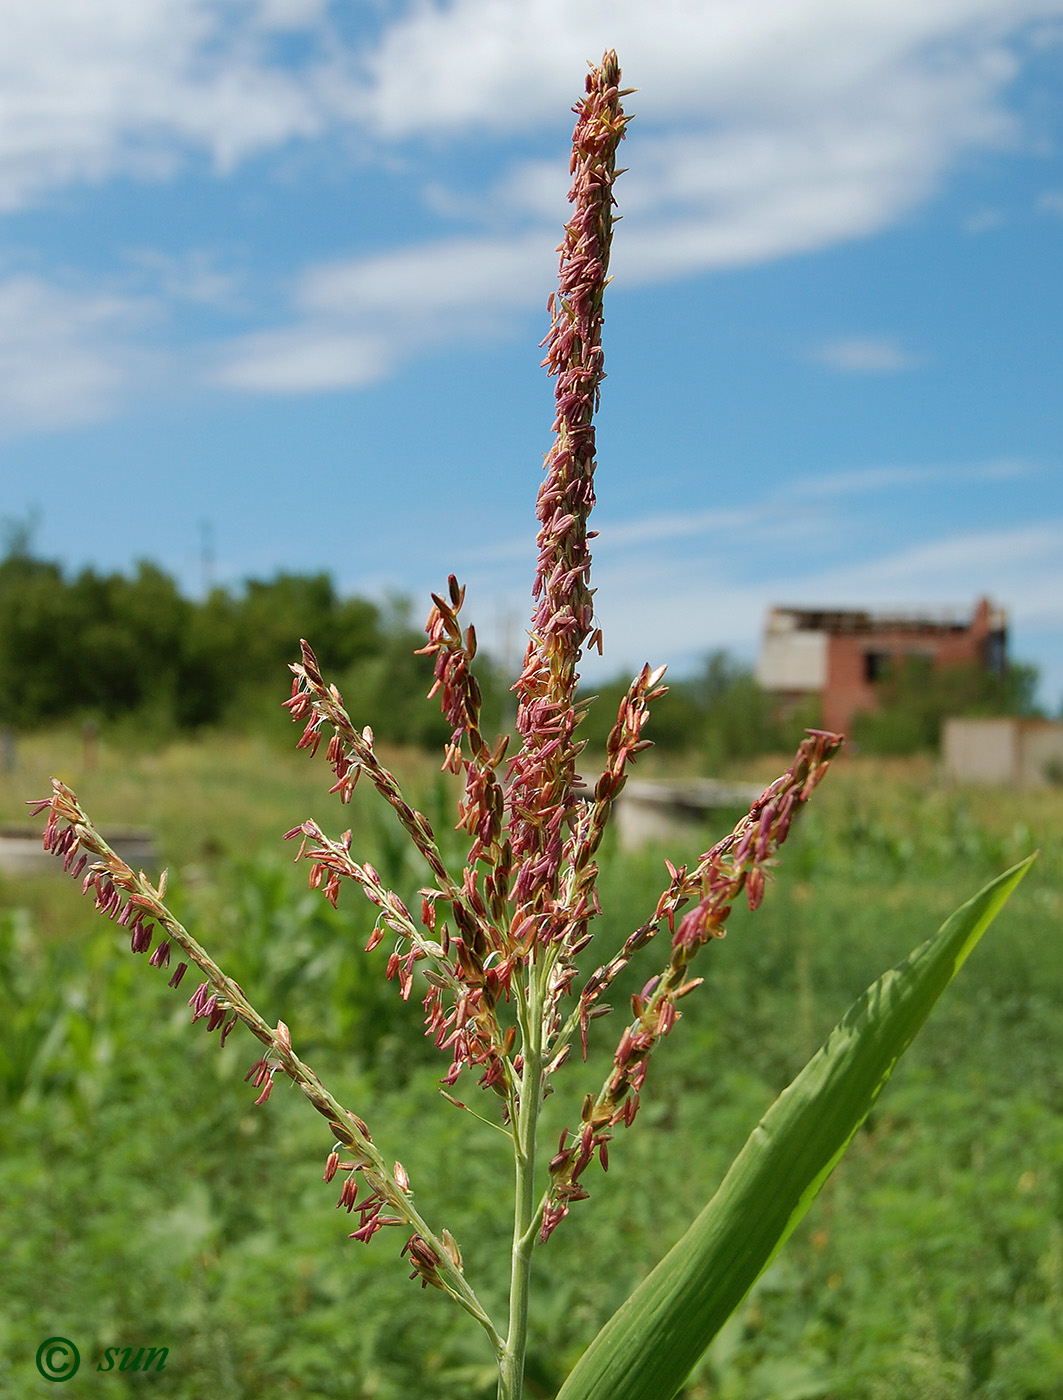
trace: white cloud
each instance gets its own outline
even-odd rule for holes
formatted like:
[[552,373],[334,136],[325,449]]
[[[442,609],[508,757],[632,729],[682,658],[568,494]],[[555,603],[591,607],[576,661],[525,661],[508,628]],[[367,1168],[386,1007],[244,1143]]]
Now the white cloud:
[[[614,44],[638,93],[632,139],[644,148],[625,196],[631,209],[686,208],[714,227],[778,223],[752,240],[750,256],[800,247],[880,226],[919,198],[961,149],[1005,139],[1013,126],[999,99],[1017,64],[1008,42],[1063,14],[1061,0],[802,0],[610,0],[461,0],[377,9],[380,40],[341,41],[329,18],[340,9],[326,0],[75,0],[0,0],[0,203],[12,207],[69,180],[100,180],[118,172],[163,173],[189,149],[205,150],[223,170],[255,152],[346,125],[371,132],[382,145],[415,137],[443,141],[555,128],[586,62]],[[299,32],[305,53],[295,60],[273,40]],[[730,256],[716,235],[702,253],[702,265]],[[803,217],[792,190],[796,185],[809,196]]]
[[[390,28],[366,65],[370,77],[351,108],[384,139],[490,130],[509,133],[550,120],[571,91],[572,75],[610,43],[618,48],[627,78],[640,86],[625,161],[633,167],[620,189],[627,224],[615,258],[622,280],[644,282],[709,268],[747,264],[869,234],[889,224],[926,196],[961,150],[1013,140],[1016,127],[999,98],[1018,65],[1006,41],[1028,23],[1063,12],[1063,0],[902,0],[886,6],[878,0],[659,0],[652,8],[639,0],[527,0],[518,8],[504,0],[459,0],[420,6]],[[496,193],[540,214],[558,178],[534,163],[501,182]]]
[[1056,215],[1063,216],[1063,190],[1050,190],[1042,193],[1037,202],[1039,209]]
[[981,234],[1003,226],[1009,221],[1006,212],[998,208],[982,208],[967,216],[962,222],[963,231],[972,235]]
[[[654,513],[624,520],[594,513],[596,606],[607,611],[624,636],[636,637],[645,629],[644,644],[657,634],[648,620],[654,609],[676,621],[675,647],[692,626],[699,645],[750,645],[759,631],[761,611],[772,601],[881,606],[895,600],[898,577],[911,583],[911,603],[957,602],[993,586],[979,571],[1029,562],[1052,566],[1056,526],[974,534],[900,547],[890,543],[906,536],[915,489],[1011,483],[1038,473],[1035,463],[1003,457],[979,462],[881,466],[795,478],[753,503]],[[485,526],[475,545],[465,547],[456,563],[462,580],[472,580],[479,595],[523,597],[535,554],[527,536],[500,535]],[[900,498],[877,503],[884,531],[871,530],[864,504],[851,499],[873,493]],[[1035,595],[1000,575],[1009,597]],[[1036,596],[1063,599],[1062,587]],[[719,604],[721,589],[730,602]]]
[[[205,153],[223,174],[255,153],[347,130],[387,161],[405,144],[452,146],[555,132],[587,62],[614,44],[637,93],[620,198],[625,221],[613,261],[619,288],[764,261],[871,235],[895,222],[930,194],[962,153],[1021,139],[1004,97],[1018,70],[1019,38],[1046,33],[1063,14],[1063,0],[658,0],[448,0],[382,4],[357,22],[380,37],[340,38],[338,3],[311,0],[0,0],[0,209],[21,207],[68,183],[103,181],[122,174],[165,179],[193,153]],[[540,305],[550,287],[565,183],[564,161],[528,160],[526,148],[488,185],[459,196],[438,177],[425,192],[428,202],[490,232],[307,269],[293,280],[289,309],[280,324],[222,347],[217,382],[272,392],[365,384],[429,345],[503,331],[516,310]],[[910,367],[911,357],[887,341],[851,340],[823,352],[838,368],[881,372]],[[201,268],[199,299],[222,304],[223,287]]]
[[[1063,0],[804,0],[660,0],[651,8],[639,0],[523,0],[457,0],[419,5],[386,27],[378,45],[361,56],[361,67],[332,70],[329,99],[348,119],[374,132],[379,142],[474,140],[553,126],[588,58],[615,43],[629,79],[640,86],[624,161],[632,167],[618,188],[624,224],[613,258],[618,288],[768,260],[871,234],[891,224],[929,194],[962,151],[1016,140],[1016,125],[1000,100],[1018,65],[1009,43],[1023,27],[1063,13]],[[478,320],[535,305],[551,282],[544,255],[554,247],[566,173],[560,153],[557,162],[519,159],[484,193],[452,193],[436,179],[425,193],[435,211],[496,225],[501,213],[519,225],[549,220],[541,233],[518,232],[421,246],[396,255],[307,270],[296,287],[291,326],[275,332],[309,348],[317,334],[325,344],[337,333],[381,336],[392,364],[427,344],[469,334],[472,300]],[[882,373],[912,368],[918,361],[891,340],[852,337],[821,348],[820,358],[840,370]],[[250,387],[256,377],[246,355],[237,374]],[[298,388],[312,388],[312,375],[298,373]]]
[[384,339],[313,324],[306,327],[248,335],[233,342],[213,376],[214,382],[224,387],[245,391],[283,394],[362,387],[378,381],[389,373],[392,367],[393,349]]
[[270,42],[274,32],[321,25],[325,6],[315,0],[264,0],[237,5],[225,0],[63,0],[0,0],[0,208],[16,208],[67,182],[98,181],[125,172],[156,178],[169,172],[187,149],[205,150],[222,171],[251,153],[323,130],[326,120],[311,77],[271,59]]
[[14,277],[0,283],[0,434],[5,436],[31,428],[51,430],[95,420],[109,413],[133,372],[131,357],[123,342],[126,335],[149,315],[146,305],[118,297],[78,294],[31,277]]
[[[663,514],[615,524],[599,519],[593,575],[596,615],[605,633],[605,656],[585,656],[581,670],[589,680],[633,670],[647,661],[668,663],[680,675],[709,651],[723,646],[752,657],[768,607],[778,604],[908,610],[969,609],[983,593],[1008,609],[1016,640],[1012,650],[1021,657],[1025,637],[1039,635],[1038,653],[1049,662],[1049,691],[1063,676],[1063,518],[949,532],[945,515],[937,531],[923,518],[929,536],[911,544],[908,514],[885,513],[883,530],[871,529],[865,512],[854,513],[843,498],[870,490],[911,491],[912,486],[1005,480],[1031,469],[1021,462],[988,462],[881,468],[797,481],[752,506]],[[529,556],[515,541],[469,551],[456,563],[476,608],[486,599],[506,599],[510,615],[524,620]],[[487,616],[475,616],[487,646],[501,644]]]
[[149,248],[127,249],[125,257],[133,272],[133,281],[171,304],[184,302],[223,309],[239,308],[241,280],[237,274],[220,270],[213,255],[206,250],[193,250],[182,255],[173,255]]
[[291,393],[365,385],[386,375],[395,364],[440,341],[490,337],[502,328],[498,316],[545,298],[556,266],[556,236],[544,231],[509,239],[459,239],[402,249],[393,253],[316,265],[299,278],[293,294],[296,324],[242,338],[223,348],[217,383],[247,390]]
[[668,662],[673,674],[682,675],[710,651],[722,646],[752,658],[768,607],[779,604],[910,610],[969,609],[983,593],[1008,609],[1013,635],[1012,653],[1022,658],[1024,639],[1037,634],[1040,652],[1047,660],[1045,680],[1051,703],[1055,704],[1063,677],[1063,519],[941,537],[913,546],[886,548],[870,557],[827,568],[803,566],[796,555],[760,577],[749,559],[764,557],[743,538],[737,548],[728,549],[726,532],[718,535],[713,554],[663,555],[659,552],[600,559],[594,575],[596,615],[604,630],[605,656],[585,656],[581,671],[590,681],[622,671],[632,672],[645,662]]
[[832,340],[816,348],[811,357],[834,369],[850,373],[893,373],[913,369],[923,361],[906,351],[893,340],[885,337],[854,337]]
[[505,0],[456,0],[419,5],[390,27],[365,65],[370,78],[358,95],[360,110],[387,136],[441,129],[516,129],[554,115],[558,102],[570,97],[572,72],[610,46],[617,48],[628,80],[640,87],[635,107],[646,120],[791,112],[880,98],[889,82],[911,76],[928,87],[949,88],[973,65],[991,85],[1011,66],[999,39],[1023,24],[1061,13],[1053,0],[899,0],[888,6],[871,0],[691,0],[660,0],[651,8],[637,0],[526,0],[518,7]]
[[885,603],[958,603],[986,592],[1011,609],[1013,616],[1025,623],[1063,625],[1063,521],[1051,520],[1038,523],[966,532],[906,547],[886,556],[848,565],[805,581],[820,601],[850,596],[856,604],[876,599],[878,607]]
[[436,313],[467,310],[475,315],[497,306],[521,306],[538,293],[545,299],[548,284],[543,274],[555,266],[557,232],[543,231],[515,239],[461,239],[411,247],[369,258],[318,265],[301,277],[295,303],[302,312],[315,315],[361,316],[365,314],[430,316]]
[[635,520],[621,522],[595,521],[602,538],[598,548],[607,551],[686,538],[695,538],[720,531],[747,532],[752,526],[764,526],[767,516],[778,514],[778,506],[769,505],[738,509],[717,509],[705,511],[687,511],[643,517]]
[[1017,458],[1000,458],[976,463],[881,466],[820,474],[795,480],[786,487],[786,495],[836,498],[879,491],[902,490],[935,485],[944,482],[964,483],[975,482],[1012,481],[1034,475],[1037,470],[1033,463]]

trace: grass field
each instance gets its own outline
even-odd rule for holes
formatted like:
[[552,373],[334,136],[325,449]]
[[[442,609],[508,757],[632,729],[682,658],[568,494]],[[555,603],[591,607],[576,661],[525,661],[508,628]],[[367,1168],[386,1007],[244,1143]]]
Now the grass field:
[[[610,1167],[538,1257],[529,1394],[550,1397],[599,1326],[702,1206],[760,1114],[860,991],[992,876],[1036,847],[1041,858],[923,1032],[809,1217],[716,1342],[684,1394],[705,1400],[1060,1400],[1063,1380],[1063,793],[956,792],[941,786],[929,762],[876,763],[838,762],[783,852],[777,879],[756,917],[736,909],[727,939],[704,953],[706,980],[652,1068],[637,1125],[614,1142]],[[279,1397],[400,1399],[491,1396],[493,1369],[478,1330],[441,1297],[409,1283],[390,1235],[360,1247],[320,1176],[329,1145],[314,1113],[283,1091],[258,1110],[243,1077],[258,1049],[239,1031],[222,1052],[157,973],[58,876],[0,885],[0,1395],[52,1394],[32,1363],[38,1343],[57,1334],[76,1341],[84,1360],[63,1396]],[[424,1212],[457,1236],[482,1297],[500,1307],[508,1246],[509,1183],[502,1139],[437,1097],[440,1063],[381,969],[388,950],[361,952],[372,919],[352,889],[334,914],[292,865],[279,834],[311,814],[332,832],[352,825],[357,849],[405,894],[424,878],[367,792],[341,813],[322,760],[222,736],[141,753],[101,752],[88,772],[77,735],[25,738],[15,773],[0,775],[0,822],[25,821],[25,798],[45,795],[52,771],[73,785],[99,823],[148,825],[170,867],[179,911],[268,1016],[289,1022],[296,1047],[409,1171]],[[608,844],[603,857],[601,951],[609,952],[655,903],[664,851],[618,856]],[[556,1132],[601,1075],[609,1045],[566,1070],[549,1105],[547,1133]],[[394,763],[438,828],[454,797],[428,759],[397,755]],[[168,1346],[163,1374],[96,1372],[106,1347]],[[612,1000],[618,1006],[657,969],[653,949]],[[768,763],[743,776],[774,777]]]

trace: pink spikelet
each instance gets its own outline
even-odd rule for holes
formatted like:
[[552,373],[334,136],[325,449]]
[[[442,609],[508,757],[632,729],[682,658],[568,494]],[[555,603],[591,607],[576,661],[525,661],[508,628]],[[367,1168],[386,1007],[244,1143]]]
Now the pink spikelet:
[[571,163],[573,213],[560,248],[559,289],[547,303],[552,317],[544,363],[556,379],[554,443],[544,462],[546,475],[537,499],[539,553],[533,591],[535,606],[522,672],[514,688],[519,699],[516,726],[523,745],[509,769],[508,817],[516,871],[515,900],[544,923],[537,936],[547,942],[556,931],[554,905],[564,840],[575,811],[572,789],[579,746],[574,736],[579,719],[574,702],[579,677],[576,668],[593,625],[588,518],[594,504],[595,434],[593,419],[604,374],[601,337],[613,214],[617,148],[628,122],[621,108],[620,73],[615,53],[610,51],[587,76],[585,96],[577,106]]

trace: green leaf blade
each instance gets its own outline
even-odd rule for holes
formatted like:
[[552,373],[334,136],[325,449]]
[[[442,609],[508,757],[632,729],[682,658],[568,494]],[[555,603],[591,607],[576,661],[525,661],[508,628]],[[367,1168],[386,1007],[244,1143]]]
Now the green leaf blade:
[[1033,855],[996,879],[952,915],[936,935],[878,980],[852,1006],[808,1064],[768,1110],[733,1163],[717,1192],[681,1239],[606,1324],[563,1385],[556,1400],[671,1400],[711,1341],[798,1224],[865,1119],[899,1059],[929,1015],[932,1008],[1031,865]]

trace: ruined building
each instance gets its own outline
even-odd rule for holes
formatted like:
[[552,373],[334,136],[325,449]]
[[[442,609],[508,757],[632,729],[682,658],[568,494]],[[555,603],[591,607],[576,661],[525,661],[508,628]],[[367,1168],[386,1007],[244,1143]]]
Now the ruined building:
[[869,611],[775,607],[768,612],[757,667],[757,678],[762,687],[776,694],[782,703],[796,703],[812,695],[819,697],[824,728],[847,733],[854,714],[878,708],[877,685],[893,660],[913,656],[928,658],[935,669],[975,665],[1003,675],[1006,664],[1007,614],[982,597],[971,614],[921,612],[877,614]]

